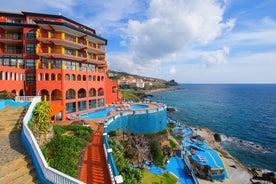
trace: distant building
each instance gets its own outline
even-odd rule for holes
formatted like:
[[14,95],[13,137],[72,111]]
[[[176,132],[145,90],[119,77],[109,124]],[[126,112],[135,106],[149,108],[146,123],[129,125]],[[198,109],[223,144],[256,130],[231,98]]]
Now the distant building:
[[118,84],[121,86],[137,87],[138,88],[145,88],[145,86],[152,86],[152,82],[146,81],[145,81],[142,79],[137,79],[131,76],[132,77],[127,78],[124,76],[123,76],[118,80]]
[[0,91],[5,90],[9,91],[21,96],[34,96],[39,95],[53,103],[63,106],[62,115],[62,119],[65,119],[67,115],[85,112],[99,108],[118,100],[120,96],[117,83],[110,80],[106,74],[107,68],[106,53],[105,48],[107,44],[107,40],[97,35],[95,30],[63,16],[59,15],[46,14],[27,12],[16,13],[0,12]]

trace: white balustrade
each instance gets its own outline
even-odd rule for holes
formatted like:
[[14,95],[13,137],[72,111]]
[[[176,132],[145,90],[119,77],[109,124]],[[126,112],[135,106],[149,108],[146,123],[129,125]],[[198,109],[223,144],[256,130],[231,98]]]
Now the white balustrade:
[[84,184],[83,182],[65,174],[53,168],[49,167],[45,160],[45,159],[40,149],[34,136],[31,131],[28,127],[28,123],[31,118],[32,114],[32,112],[36,104],[41,101],[41,97],[39,96],[35,96],[37,97],[32,97],[32,102],[23,120],[23,132],[33,151],[40,168],[44,176],[49,182],[59,184]]

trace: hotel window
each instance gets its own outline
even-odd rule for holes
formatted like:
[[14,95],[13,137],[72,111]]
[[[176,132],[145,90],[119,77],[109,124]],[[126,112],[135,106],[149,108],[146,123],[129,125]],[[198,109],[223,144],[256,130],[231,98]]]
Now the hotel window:
[[104,106],[104,98],[100,98],[99,100],[98,98],[98,107],[100,107]]
[[55,80],[55,74],[51,74],[51,80]]
[[31,92],[32,90],[32,96],[36,96],[36,89],[34,88],[32,88]]
[[65,39],[70,41],[75,42],[76,41],[76,37],[68,34],[65,34]]
[[55,68],[54,61],[49,59],[48,62],[49,63],[50,63],[51,68],[54,69]]
[[36,40],[36,31],[34,30],[30,30],[32,31],[27,32],[26,36],[26,40]]
[[76,92],[72,89],[70,89],[66,91],[66,99],[75,99],[76,97]]
[[36,45],[34,44],[26,44],[26,54],[36,54]]
[[96,108],[96,99],[92,100],[89,100],[89,107],[90,109],[95,108]]
[[7,32],[6,37],[10,39],[21,40],[22,38],[22,33],[12,32]]
[[75,56],[76,54],[75,50],[71,49],[65,48],[65,52],[64,53],[68,55],[72,55]]
[[29,70],[35,69],[35,64],[36,60],[34,59],[27,59],[26,62],[26,69]]
[[5,53],[8,54],[22,54],[22,46],[7,46],[6,50],[5,48]]
[[16,67],[17,61],[16,59],[12,58],[10,60],[10,66],[15,67]]
[[7,22],[16,23],[24,23],[24,20],[18,19],[13,19],[9,18],[8,17]]
[[75,81],[76,79],[76,77],[74,73],[72,76],[72,81]]
[[69,81],[70,79],[70,75],[68,74],[65,75],[65,80]]
[[26,82],[25,80],[26,84],[27,85],[34,85],[36,81],[36,75],[33,73],[27,73],[26,76]]
[[95,65],[89,64],[88,65],[89,71],[94,72],[95,72]]
[[76,112],[76,102],[71,102],[73,103],[66,103],[66,114],[68,114]]
[[78,104],[78,111],[81,111],[86,110],[86,101],[79,101]]
[[55,61],[56,65],[56,68],[61,69],[62,67],[62,60],[57,60]]
[[23,69],[24,68],[24,64],[23,59],[19,58],[18,57],[17,61],[19,64],[19,68]]

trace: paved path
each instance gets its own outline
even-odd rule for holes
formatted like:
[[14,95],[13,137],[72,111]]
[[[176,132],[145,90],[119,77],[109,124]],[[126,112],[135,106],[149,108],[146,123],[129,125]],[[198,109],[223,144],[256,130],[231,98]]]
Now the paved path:
[[27,155],[27,152],[25,148],[22,143],[21,135],[21,131],[16,126],[18,120],[24,108],[20,107],[4,107],[6,108],[0,110],[0,125],[1,129],[0,134],[0,165],[2,165],[18,158]]
[[108,168],[106,161],[103,145],[103,133],[104,129],[103,125],[99,125],[97,130],[92,134],[91,139],[90,145],[86,149],[83,163],[80,178],[80,180],[87,183],[88,184],[110,184],[111,180],[109,175]]

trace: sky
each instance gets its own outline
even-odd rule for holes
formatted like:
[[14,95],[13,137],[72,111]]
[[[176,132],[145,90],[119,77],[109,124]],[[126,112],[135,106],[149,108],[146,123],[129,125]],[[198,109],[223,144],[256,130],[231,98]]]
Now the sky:
[[88,26],[96,29],[97,33],[108,40],[106,57],[109,69],[169,80],[174,79],[180,83],[276,83],[276,0],[100,0],[15,0],[0,0],[1,4],[0,10],[16,12],[25,11],[54,14],[59,14]]

